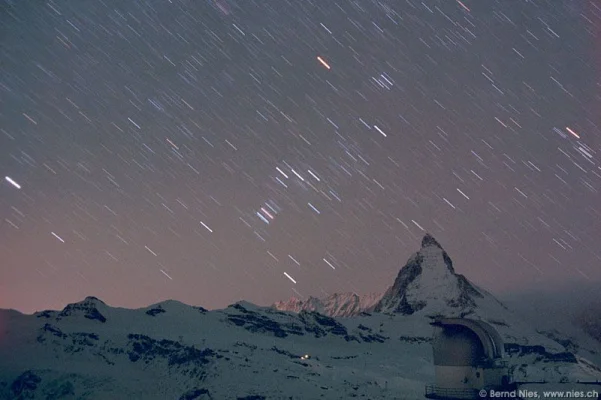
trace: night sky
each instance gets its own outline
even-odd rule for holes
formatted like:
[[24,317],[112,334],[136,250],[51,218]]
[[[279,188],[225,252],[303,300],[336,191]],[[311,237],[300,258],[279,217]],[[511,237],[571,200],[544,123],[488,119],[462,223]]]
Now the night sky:
[[0,307],[30,312],[63,306],[93,294],[113,306],[140,307],[169,298],[208,308],[224,307],[242,298],[264,306],[289,297],[321,296],[341,291],[383,292],[428,231],[448,250],[457,271],[495,294],[564,284],[593,285],[601,282],[601,80],[601,3],[586,0],[560,1],[390,0],[386,1],[184,0],[123,1],[119,0],[0,1]]

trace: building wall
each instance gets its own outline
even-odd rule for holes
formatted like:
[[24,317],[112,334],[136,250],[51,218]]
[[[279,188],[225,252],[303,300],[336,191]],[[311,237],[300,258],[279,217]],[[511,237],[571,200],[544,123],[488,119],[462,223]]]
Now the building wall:
[[455,326],[441,328],[437,327],[435,330],[433,344],[433,356],[435,365],[471,366],[477,364],[480,360],[484,358],[484,349],[480,340],[474,332],[462,326],[457,325]]
[[507,371],[503,368],[487,368],[464,366],[435,366],[435,385],[442,388],[463,389],[475,389],[479,390],[485,388],[499,386],[502,381],[502,377]]
[[476,377],[476,369],[470,366],[443,366],[437,365],[435,368],[435,384],[437,387],[454,389],[471,389],[475,388],[479,389],[483,386]]
[[501,385],[503,376],[508,374],[507,368],[487,368],[481,374],[484,378],[482,382],[484,387],[492,387]]

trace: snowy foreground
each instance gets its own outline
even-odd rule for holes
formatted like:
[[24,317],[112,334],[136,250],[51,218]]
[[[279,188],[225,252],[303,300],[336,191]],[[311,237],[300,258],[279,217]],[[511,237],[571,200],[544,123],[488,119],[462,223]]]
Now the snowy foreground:
[[585,336],[567,338],[558,332],[538,332],[516,316],[492,296],[454,272],[450,258],[433,238],[426,236],[419,251],[412,256],[391,287],[383,295],[362,297],[354,294],[340,294],[326,299],[292,300],[265,308],[241,301],[223,310],[211,311],[170,301],[135,310],[109,307],[98,299],[89,297],[60,311],[46,311],[27,316],[12,310],[0,310],[0,399],[350,399],[424,399],[424,385],[434,380],[430,342],[433,329],[429,324],[434,316],[465,316],[486,320],[497,328],[505,340],[509,363],[516,381],[547,381],[536,388],[569,390],[577,388],[577,382],[601,380],[599,343]]

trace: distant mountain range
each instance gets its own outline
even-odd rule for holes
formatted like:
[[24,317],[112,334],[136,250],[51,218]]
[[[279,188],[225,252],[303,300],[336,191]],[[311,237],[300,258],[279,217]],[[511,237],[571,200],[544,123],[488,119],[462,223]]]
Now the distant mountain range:
[[471,316],[483,314],[499,316],[507,314],[506,307],[484,290],[473,285],[462,275],[456,274],[451,259],[439,243],[427,233],[422,240],[421,249],[412,256],[400,271],[393,285],[383,294],[358,295],[353,293],[334,294],[323,299],[311,298],[305,301],[293,298],[288,301],[275,303],[274,308],[283,311],[316,311],[332,317],[350,317],[372,312],[389,313],[400,315],[410,315],[416,313],[433,317],[438,315],[453,316]]
[[433,381],[430,321],[439,316],[482,319],[495,326],[504,339],[510,368],[517,381],[546,381],[548,387],[565,382],[601,380],[599,343],[585,333],[569,337],[557,330],[538,331],[487,292],[455,272],[451,258],[432,236],[426,234],[417,253],[411,256],[390,287],[384,293],[361,296],[353,293],[334,294],[325,298],[293,299],[265,308],[241,301],[222,310],[209,311],[171,300],[136,310],[110,307],[97,298],[89,297],[60,311],[46,311],[25,315],[13,310],[0,310],[0,399],[255,399],[423,399],[424,385]]

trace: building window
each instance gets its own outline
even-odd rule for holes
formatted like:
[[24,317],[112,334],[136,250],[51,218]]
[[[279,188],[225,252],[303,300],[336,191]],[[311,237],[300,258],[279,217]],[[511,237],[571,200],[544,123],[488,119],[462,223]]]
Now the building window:
[[481,376],[480,372],[476,372],[476,378],[480,378],[480,374]]

